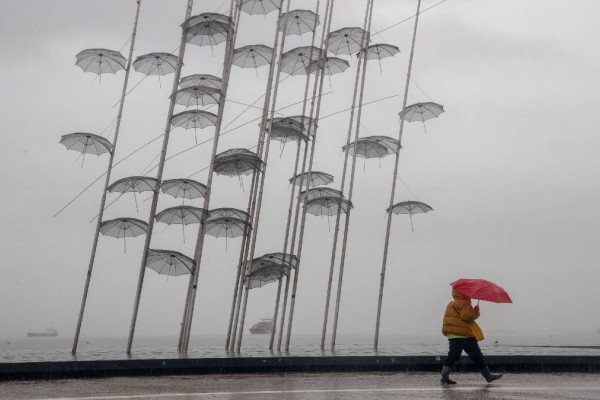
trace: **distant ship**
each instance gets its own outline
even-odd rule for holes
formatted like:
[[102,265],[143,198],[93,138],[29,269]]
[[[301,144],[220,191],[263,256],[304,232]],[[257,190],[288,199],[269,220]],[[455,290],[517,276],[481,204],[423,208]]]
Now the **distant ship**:
[[273,326],[273,321],[270,317],[266,319],[262,319],[257,323],[254,325],[249,329],[252,335],[253,334],[270,334]]
[[27,332],[27,337],[53,337],[58,336],[58,333],[53,327],[49,328],[44,332]]

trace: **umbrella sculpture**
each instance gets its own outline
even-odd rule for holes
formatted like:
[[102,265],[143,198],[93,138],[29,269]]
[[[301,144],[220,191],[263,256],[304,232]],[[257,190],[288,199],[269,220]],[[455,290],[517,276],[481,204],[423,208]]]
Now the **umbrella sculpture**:
[[222,85],[222,79],[215,76],[207,74],[194,74],[181,78],[179,84],[180,88],[184,88],[192,86],[198,86],[211,87],[220,90]]
[[288,51],[281,56],[280,64],[281,72],[294,76],[295,75],[307,75],[309,65],[314,61],[319,59],[321,54],[321,50],[314,46],[304,46],[302,47],[298,47]]
[[366,47],[367,59],[370,60],[376,59],[379,60],[389,57],[392,57],[400,52],[399,47],[387,44],[373,44]]
[[303,191],[299,194],[302,196],[306,193],[308,201],[318,198],[325,197],[338,197],[342,198],[343,196],[342,192],[336,189],[329,188],[325,187],[314,187],[316,188],[311,188],[307,191]]
[[273,253],[268,253],[264,255],[257,258],[257,260],[265,260],[273,262],[280,264],[283,264],[295,269],[297,266],[299,261],[296,255],[279,252]]
[[282,14],[279,20],[278,25],[279,31],[283,31],[286,17],[288,21],[286,31],[286,35],[297,35],[301,36],[305,33],[313,31],[315,27],[319,25],[319,16],[315,12],[308,10],[294,10],[287,13]]
[[337,196],[325,196],[312,199],[307,201],[306,206],[306,212],[316,216],[331,216],[336,215],[339,208],[342,213],[347,213],[349,209],[354,208],[351,202]]
[[246,221],[241,219],[228,217],[223,217],[219,218],[209,218],[206,222],[206,234],[216,237],[234,238],[248,234],[251,229],[251,225]]
[[[417,201],[410,201],[400,202],[394,205],[391,210],[395,214],[409,214],[410,218],[411,225],[411,229],[414,233],[414,231],[412,216],[413,214],[426,213],[430,211],[434,211],[432,207],[424,203]],[[388,208],[387,212],[391,211]]]
[[178,252],[169,250],[160,250],[150,249],[147,258],[146,267],[151,268],[159,274],[173,276],[177,276],[191,274],[195,266],[195,262],[190,258]]
[[224,217],[214,218],[210,217],[205,224],[205,233],[217,238],[221,237],[225,237],[226,249],[227,250],[228,239],[248,235],[252,228],[250,223],[243,219],[231,217]]
[[234,218],[241,219],[245,221],[249,221],[249,214],[246,212],[238,209],[232,208],[218,208],[210,210],[210,218]]
[[356,27],[346,27],[330,33],[327,38],[328,46],[328,50],[335,55],[351,55],[360,51],[362,47],[363,38],[367,36],[367,33],[364,29]]
[[215,46],[226,41],[231,22],[229,18],[220,14],[210,13],[204,13],[197,16],[191,17],[182,24],[182,27],[185,33],[185,38],[186,42],[192,44],[200,46]]
[[249,45],[234,50],[232,64],[242,68],[257,68],[271,63],[273,56],[273,49],[267,46],[258,44],[260,45]]
[[232,177],[235,176],[248,175],[256,171],[261,170],[264,164],[260,158],[254,153],[246,149],[230,149],[216,156],[214,164],[214,172],[219,175],[224,175]]
[[240,0],[241,4],[241,10],[251,15],[262,14],[267,14],[271,12],[280,8],[282,0]]
[[309,176],[308,172],[298,174],[293,177],[289,180],[291,184],[298,185],[306,185],[306,181],[308,177],[309,183],[309,187],[321,186],[331,184],[334,180],[333,175],[324,172],[312,171]]
[[230,17],[226,15],[222,14],[209,12],[206,12],[189,18],[180,26],[185,30],[189,29],[193,27],[202,23],[211,22],[216,22],[221,23],[225,25],[230,25],[232,21]]
[[365,159],[372,158],[381,158],[398,152],[401,147],[399,141],[390,137],[384,136],[372,136],[360,138],[356,141],[356,148],[353,142],[348,145],[343,147],[343,151],[348,151],[348,155],[353,155],[355,150],[357,156]]
[[309,64],[308,71],[311,73],[317,72],[324,68],[325,71],[325,75],[329,75],[328,76],[343,72],[351,66],[348,61],[335,57],[323,57],[314,61]]
[[100,232],[104,235],[124,239],[124,250],[126,254],[126,237],[136,237],[144,234],[147,232],[148,226],[146,222],[132,218],[118,218],[111,220],[103,221],[100,226]]
[[[373,45],[367,46],[366,50],[366,54],[367,60],[371,60],[375,59],[378,60],[380,71],[382,72],[381,60],[388,57],[392,57],[400,52],[399,48],[395,46],[387,44],[375,44]],[[357,55],[360,56],[361,52]]]
[[73,150],[82,153],[83,157],[82,166],[86,154],[100,155],[106,153],[111,153],[113,146],[108,140],[101,136],[89,133],[79,132],[68,134],[62,136],[60,142],[62,144],[69,150]]
[[[271,124],[271,129],[270,136],[271,140],[279,141],[285,144],[290,141],[308,141],[309,137],[302,132],[306,130],[305,129],[303,124],[291,118],[274,118]],[[266,126],[269,126],[270,121],[268,121]]]
[[498,303],[513,303],[507,292],[500,286],[490,281],[482,279],[460,279],[450,284],[454,290],[464,295],[473,299],[493,302]]
[[191,86],[176,91],[170,98],[174,97],[177,104],[189,107],[195,105],[196,107],[209,105],[210,104],[218,104],[221,95],[221,91],[212,87],[198,86]]
[[353,155],[356,150],[356,156],[363,158],[380,158],[385,156],[391,154],[391,152],[389,148],[383,144],[378,142],[366,139],[360,138],[358,140],[342,147],[342,151],[347,151],[349,155]]
[[95,49],[87,49],[82,51],[76,55],[76,61],[75,65],[81,68],[85,72],[90,72],[95,73],[101,77],[101,74],[106,73],[115,73],[126,68],[127,60],[119,52],[106,49],[97,48]]
[[158,75],[160,85],[160,76],[169,74],[175,71],[178,61],[177,56],[167,53],[157,52],[139,56],[136,59],[132,64],[136,71],[148,75]]
[[129,192],[133,192],[136,206],[136,210],[139,211],[136,194],[148,191],[154,191],[158,182],[155,178],[142,176],[132,176],[120,179],[112,183],[107,189],[110,193],[118,192],[123,194]]
[[206,111],[200,110],[189,110],[173,115],[171,119],[171,124],[177,127],[181,127],[185,129],[198,128],[202,129],[211,126],[215,126],[218,117],[214,114]]
[[269,283],[275,282],[284,277],[289,275],[291,267],[281,262],[257,258],[252,261],[251,270],[246,277],[248,290],[249,289],[259,288]]
[[214,114],[207,111],[199,110],[189,110],[173,115],[171,118],[171,124],[175,127],[181,127],[185,129],[194,129],[195,139],[197,145],[197,130],[198,128],[202,129],[207,127],[216,125],[217,115]]
[[176,207],[168,208],[156,214],[155,218],[157,222],[161,222],[168,225],[177,224],[182,224],[183,240],[185,244],[185,225],[192,224],[197,224],[202,222],[209,216],[209,212],[202,208],[182,205]]
[[365,137],[362,139],[373,141],[383,145],[387,147],[390,151],[391,152],[395,154],[396,153],[402,148],[399,141],[396,139],[386,136],[367,136],[369,137]]
[[252,228],[252,225],[248,222],[250,218],[249,214],[247,212],[233,208],[219,208],[210,210],[210,216],[205,225],[206,233],[216,237],[226,237],[226,250],[227,248],[227,241],[228,237],[236,237],[248,234]]
[[207,189],[206,185],[191,179],[183,179],[172,179],[163,181],[160,187],[163,193],[167,194],[175,198],[191,199],[204,198],[206,194]]
[[436,103],[430,102],[426,102],[424,103],[418,103],[407,106],[404,110],[399,113],[400,118],[410,122],[417,121],[422,121],[425,132],[426,133],[425,121],[429,119],[434,118],[438,116],[445,111],[444,110],[443,106]]
[[316,131],[317,125],[317,124],[314,118],[309,117],[301,115],[295,115],[297,116],[293,116],[285,117],[285,118],[294,120],[302,124],[305,133],[307,134],[311,134]]
[[250,271],[246,277],[244,282],[246,289],[244,299],[242,322],[242,327],[245,316],[247,300],[250,289],[261,287],[269,283],[275,282],[279,282],[278,293],[281,288],[281,284],[283,277],[288,277],[292,268],[297,268],[299,261],[297,257],[291,254],[278,252],[276,253],[271,253],[252,259],[251,264]]

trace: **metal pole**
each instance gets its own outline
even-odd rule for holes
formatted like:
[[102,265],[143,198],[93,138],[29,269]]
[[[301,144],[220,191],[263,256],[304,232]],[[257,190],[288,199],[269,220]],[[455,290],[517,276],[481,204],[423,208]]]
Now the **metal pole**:
[[[281,2],[278,14],[273,46],[272,58],[267,82],[267,86],[264,97],[263,112],[261,116],[261,121],[258,138],[257,151],[256,153],[262,160],[264,147],[264,132],[263,128],[266,124],[271,98],[271,94],[275,69],[275,65],[274,61],[279,43],[279,22],[283,13],[281,5],[284,3]],[[235,314],[230,341],[230,351],[234,351],[237,337],[242,295],[247,267],[247,256],[250,250],[251,235],[246,240],[239,262],[240,274],[240,284],[236,295]],[[260,173],[255,171],[253,174],[252,189],[249,197],[250,219],[254,230],[256,216],[255,211],[256,206],[258,185]]]
[[[239,286],[241,281],[242,273],[243,257],[245,250],[246,243],[249,239],[250,231],[245,236],[244,234],[242,241],[240,249],[240,254],[239,258],[233,295],[227,334],[225,348],[228,350],[231,342],[233,323],[236,308]],[[254,189],[255,182],[257,175],[255,170],[252,175],[251,189],[248,200],[247,211],[248,216],[252,215],[251,214],[251,208],[252,200]]]
[[[366,47],[369,42],[372,17],[374,4],[374,0],[370,0],[368,6],[367,13],[368,19],[366,22],[366,33],[363,39],[361,52],[362,52],[363,71],[358,106],[358,110],[354,141],[352,162],[348,201],[352,202],[357,152],[357,141],[359,136],[365,85],[367,69],[367,60]],[[343,234],[342,249],[340,259],[340,264],[336,298],[336,304],[332,331],[331,350],[333,351],[335,347],[339,314],[339,310],[341,299],[341,293],[346,255],[350,219],[351,217],[351,209],[348,209],[345,220],[344,235]]]
[[[204,198],[203,208],[209,211],[212,191],[212,182],[213,178],[214,164],[217,152],[221,128],[224,114],[225,100],[227,95],[230,77],[233,53],[239,27],[240,11],[241,3],[236,8],[234,19],[228,34],[227,46],[225,52],[222,82],[222,93],[219,99],[219,105],[217,118],[214,135],[213,144],[207,182],[207,189]],[[179,352],[183,353],[187,353],[188,349],[196,297],[197,291],[197,287],[203,252],[203,248],[205,236],[205,223],[202,221],[199,228],[194,257],[195,264],[195,268],[190,280],[190,285],[188,286],[187,307],[187,313],[184,313],[184,327]]]
[[[290,276],[286,276],[286,280],[282,310],[279,328],[277,350],[280,351],[282,342],[283,332],[286,314],[290,280]],[[295,212],[294,222],[292,229],[292,238],[290,242],[290,247],[289,254],[293,254],[296,240],[296,238],[300,206],[300,195],[298,195]],[[307,142],[304,147],[303,160],[301,171],[300,180],[298,184],[299,188],[299,192],[301,191],[303,184],[307,158],[309,151],[309,143]],[[313,116],[315,104],[314,99],[315,99],[319,80],[319,76],[316,76],[314,83],[313,99],[311,103],[310,119]],[[295,274],[295,270],[290,272]]]
[[[290,277],[286,275],[286,281],[282,311],[278,336],[277,350],[281,352],[282,339],[287,307],[288,292],[289,292]],[[290,244],[289,254],[293,254],[295,246],[297,233],[300,207],[300,196],[298,196],[295,212],[294,221],[292,229],[292,238]],[[325,43],[327,31],[327,23],[330,10],[330,0],[326,0],[325,13],[320,45],[319,50],[320,52],[319,57],[326,53],[323,50]],[[313,87],[313,91],[311,99],[311,105],[309,117],[312,119],[314,115],[317,95],[319,84],[321,77],[321,73],[316,73]],[[300,179],[298,183],[300,193],[303,186],[306,169],[307,160],[310,149],[314,147],[306,143],[304,150]],[[316,130],[316,124],[311,123],[309,137],[311,137],[313,126]],[[296,271],[290,271],[295,275]],[[320,100],[321,93],[318,96]]]
[[[132,345],[142,289],[145,273],[147,259],[153,230],[156,211],[158,202],[159,188],[162,178],[171,128],[171,118],[173,114],[175,105],[175,96],[173,95],[177,90],[181,73],[186,44],[185,37],[185,31],[182,31],[177,64],[173,81],[172,94],[166,124],[159,164],[156,178],[157,182],[154,190],[148,223],[148,227],[139,274],[133,312],[129,334],[126,352],[130,354]],[[193,0],[188,0],[186,9],[185,20],[187,20],[191,15]]]
[[[341,215],[341,207],[339,207],[336,215],[336,219],[332,249],[328,282],[324,312],[322,333],[320,346],[322,351],[324,349],[328,319],[329,308],[335,262],[335,258],[337,249],[337,245]],[[357,67],[354,89],[351,110],[350,118],[347,136],[346,146],[350,145],[352,129],[354,120],[355,107],[362,68],[363,67],[360,58]],[[344,162],[340,190],[343,196],[345,187],[348,159],[348,151],[346,151],[344,157]],[[367,30],[367,20],[369,13],[370,2],[367,0],[367,9],[365,13],[365,20],[362,27]],[[364,36],[361,42],[361,47],[364,48]]]
[[[376,318],[374,345],[374,350],[377,351],[378,347],[380,322],[383,293],[389,243],[392,217],[391,211],[394,201],[399,163],[400,149],[397,151],[395,161],[395,165],[393,174],[386,230],[386,235],[384,245],[383,258],[380,279],[380,285],[378,299],[378,304]],[[421,4],[421,0],[418,0],[417,8],[410,54],[404,93],[402,111],[406,108],[413,58]],[[400,126],[398,140],[401,145],[404,123],[404,118],[400,118]]]
[[[294,183],[290,196],[290,200],[284,240],[283,253],[287,255],[287,251],[290,229],[296,186]],[[280,299],[282,280],[284,278],[280,278],[278,284],[277,294],[270,340],[269,345],[269,350],[272,350],[275,336]],[[310,73],[307,73],[301,116],[305,117],[310,79]],[[293,176],[297,174],[299,162],[301,146],[301,143],[299,139],[298,143],[295,161]],[[316,34],[317,19],[315,19],[311,41],[311,49],[309,55],[309,59],[312,60],[313,54],[313,50]],[[284,299],[287,299],[287,289],[289,286],[289,275],[286,275],[286,291]],[[317,3],[315,13],[318,15],[320,4],[320,0],[317,0]],[[308,146],[309,136],[304,146]],[[309,127],[312,126],[309,119]],[[290,261],[292,255],[290,252]],[[310,127],[308,131],[310,135]]]
[[[190,276],[190,279],[188,283],[188,287],[185,304],[183,312],[183,317],[179,334],[179,341],[177,345],[177,350],[181,351],[188,322],[189,315],[190,295],[192,289],[193,281]],[[228,64],[227,57],[229,53],[229,37],[227,37],[223,59],[223,69]],[[230,20],[232,24],[236,17],[233,12],[238,10],[234,8],[235,2],[232,0],[229,4],[229,10]],[[196,251],[194,251],[194,256],[196,255]],[[222,87],[222,81],[221,79],[221,89]],[[231,28],[228,34],[230,34]],[[200,234],[200,228],[198,232]],[[219,118],[217,115],[217,119]]]
[[[223,88],[227,92],[229,76],[227,79],[227,88],[223,83],[226,77],[228,66],[230,67],[233,49],[232,40],[232,32],[237,32],[237,26],[239,23],[239,10],[236,6],[234,9],[235,2],[232,0],[230,3],[230,20],[233,25],[229,30],[224,53],[223,64],[223,72],[221,88],[222,93],[220,99],[217,118],[218,126],[215,123],[215,129],[214,138],[219,138],[221,129],[224,109],[224,102],[227,95],[223,93]],[[192,291],[196,289],[197,285],[197,281],[200,266],[196,263],[198,269],[196,281],[194,279],[194,275],[190,276],[182,320],[178,345],[178,351],[183,352],[184,346],[187,350],[186,339],[188,332],[188,327],[190,319],[190,310]],[[205,224],[201,223],[198,233],[194,255],[194,259],[201,259],[202,247],[197,246]],[[211,155],[211,163],[208,168],[213,168],[212,163],[212,155],[216,154],[216,148],[213,141],[213,147]],[[209,180],[211,180],[211,193],[212,191],[212,173],[209,173]],[[204,208],[207,208],[205,196]]]
[[[246,257],[249,251],[251,240],[249,234],[244,244],[238,266],[240,279],[235,300],[235,316],[233,322],[232,332],[229,344],[229,351],[233,352],[235,349],[235,344],[237,336],[237,332],[242,296],[244,285],[246,270]],[[253,180],[254,186],[251,191],[249,201],[251,204],[250,220],[254,223],[254,211],[256,204],[256,192],[257,188],[256,185],[258,181],[258,174],[256,174],[256,179]],[[258,153],[262,155],[262,139],[261,137]]]
[[[286,33],[289,16],[289,12],[291,0],[287,0],[286,12],[284,21],[281,41],[277,56],[277,61],[275,79],[275,85],[273,89],[273,97],[271,106],[270,119],[267,121],[263,113],[263,123],[261,123],[259,136],[263,136],[266,130],[265,148],[263,160],[264,164],[262,172],[259,176],[260,182],[256,211],[256,215],[251,238],[250,254],[247,261],[246,272],[246,276],[251,270],[253,260],[255,252],[255,248],[259,225],[264,185],[266,178],[268,156],[269,156],[271,130],[272,130],[272,122],[274,117],[279,86],[279,80],[281,73],[281,58],[284,51],[286,37]],[[249,292],[249,286],[246,284],[241,318],[236,346],[237,353],[241,348],[247,303]],[[274,47],[273,54],[272,64],[275,62],[276,52]],[[277,23],[277,32],[278,34],[280,18]],[[267,131],[267,122],[269,126]]]
[[[306,214],[307,192],[310,187],[310,177],[311,177],[318,129],[318,125],[322,95],[325,73],[324,65],[320,72],[319,92],[315,116],[315,122],[317,126],[314,134],[307,176],[309,177],[306,183],[306,188],[302,200],[303,205],[298,248],[298,262],[294,276],[288,321],[286,339],[285,352],[289,351],[289,345],[291,338],[291,333],[296,296],[298,279],[301,263],[301,257],[303,245],[303,238],[306,219]],[[333,9],[335,0],[331,0],[330,9],[327,24],[326,33],[322,39],[324,43],[323,57],[326,57],[328,49],[328,42],[326,38],[330,32]]]
[[102,220],[105,207],[108,187],[110,182],[110,178],[113,165],[122,116],[127,89],[129,76],[133,55],[140,9],[141,5],[141,0],[136,0],[137,4],[128,58],[123,85],[122,93],[117,117],[112,150],[110,154],[103,191],[101,199],[100,208],[97,218],[97,222],[86,280],[75,334],[72,349],[72,354],[75,354],[77,349],[86,302],[97,248]]

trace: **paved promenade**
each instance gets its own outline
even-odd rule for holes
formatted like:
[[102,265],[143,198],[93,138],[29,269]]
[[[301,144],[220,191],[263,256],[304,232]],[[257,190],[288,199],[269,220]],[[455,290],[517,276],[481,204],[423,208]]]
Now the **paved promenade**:
[[437,373],[384,373],[268,374],[218,375],[81,379],[41,381],[13,381],[0,383],[0,399],[16,399],[123,400],[143,399],[188,400],[196,399],[233,400],[367,400],[438,399],[461,400],[567,399],[600,399],[600,376],[593,374],[509,374],[493,384],[488,384],[476,373],[454,373],[451,377],[460,383],[451,387],[443,387],[438,383],[439,377]]

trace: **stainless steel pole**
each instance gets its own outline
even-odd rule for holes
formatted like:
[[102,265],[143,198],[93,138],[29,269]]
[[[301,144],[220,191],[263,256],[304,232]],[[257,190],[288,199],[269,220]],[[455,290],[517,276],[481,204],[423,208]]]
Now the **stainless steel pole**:
[[[287,254],[288,245],[295,193],[296,186],[294,183],[290,196],[290,200],[284,240],[283,253]],[[279,278],[277,293],[270,340],[269,345],[269,350],[273,349],[274,340],[277,326],[277,322],[282,282],[283,278]],[[310,82],[310,73],[307,74],[301,115],[304,117],[305,115],[308,97],[308,93]],[[299,139],[296,153],[293,177],[297,174],[299,162],[301,146],[301,142]],[[311,49],[309,55],[309,59],[312,60],[313,54],[313,50],[316,34],[317,18],[314,23],[311,41]],[[286,275],[285,279],[286,283],[286,289],[284,299],[284,308],[287,300],[287,290],[289,287],[289,275]],[[317,0],[315,12],[318,16],[320,5],[320,0]],[[308,146],[309,136],[304,146]],[[307,130],[310,137],[310,127]],[[309,119],[309,127],[312,126]]]
[[[396,155],[392,183],[388,213],[384,246],[382,266],[380,278],[380,286],[379,290],[374,342],[374,351],[378,350],[381,311],[386,268],[392,217],[392,208],[394,201],[398,170],[399,166],[400,148]],[[406,109],[413,60],[416,37],[420,12],[421,0],[417,0],[417,8],[408,67],[404,93],[402,110]],[[398,140],[401,145],[404,125],[404,118],[401,118]]]
[[141,5],[141,0],[136,0],[137,3],[131,40],[128,58],[123,85],[121,98],[117,117],[112,150],[110,154],[108,166],[100,204],[100,209],[98,214],[96,227],[86,280],[74,339],[72,347],[72,354],[76,354],[84,312],[97,248],[102,220],[106,202],[107,192],[110,180],[118,138],[124,106],[133,54]]
[[[289,348],[295,304],[298,280],[300,269],[302,259],[301,259],[303,244],[303,239],[306,217],[307,192],[310,187],[310,176],[311,178],[317,135],[320,110],[325,73],[325,64],[319,72],[320,78],[317,103],[315,117],[315,122],[316,126],[314,134],[307,175],[308,177],[304,194],[302,197],[302,215],[300,227],[298,250],[298,263],[295,271],[290,304],[290,311],[288,319],[285,350],[288,353]],[[327,37],[330,33],[333,10],[335,0],[330,0],[329,14],[327,19],[325,33],[322,39],[324,43],[323,50],[323,57],[327,57],[328,45]]]
[[[317,97],[321,97],[322,93],[317,95],[320,86],[319,83],[322,76],[318,71],[314,80],[310,111],[311,126],[309,136],[316,133],[312,129],[317,129],[316,125],[313,121],[316,105]],[[285,285],[284,300],[283,304],[277,343],[277,351],[281,351],[283,332],[286,314],[290,281],[291,277],[287,276]],[[290,248],[289,253],[294,254],[295,245],[298,232],[298,226],[301,200],[299,195],[296,201],[295,213],[292,231],[292,238],[290,242]],[[327,29],[331,5],[330,0],[326,0],[324,20],[319,50],[320,52],[319,56],[320,58],[325,54],[324,49],[327,33]],[[308,155],[315,147],[306,143],[304,148],[302,165],[298,185],[300,193],[303,186],[306,170]],[[290,272],[296,274],[296,270]]]
[[[337,245],[342,208],[338,207],[334,232],[328,282],[324,312],[323,325],[320,345],[322,350],[324,349],[328,319],[330,300],[337,247]],[[349,124],[347,136],[346,146],[350,146],[352,130],[354,123],[355,108],[362,69],[361,59],[359,58],[356,74]],[[340,190],[343,196],[345,186],[349,152],[345,151],[343,169]],[[367,30],[367,21],[369,14],[370,1],[367,0],[367,8],[365,14],[365,19],[363,25],[363,29]],[[365,38],[362,38],[360,47],[365,48],[364,42]],[[347,214],[346,219],[349,218]]]
[[[181,37],[177,64],[173,81],[172,92],[163,141],[157,175],[157,183],[154,189],[148,223],[148,227],[139,274],[133,312],[126,351],[130,354],[133,341],[143,283],[148,255],[154,224],[159,194],[159,189],[163,174],[166,155],[171,128],[171,118],[173,114],[175,105],[175,98],[173,95],[177,90],[183,64],[183,58],[185,54],[186,43],[185,38],[185,31],[183,31]],[[186,8],[185,19],[186,21],[191,15],[193,0],[188,0]]]
[[[366,48],[370,38],[370,33],[374,2],[374,0],[370,0],[367,12],[368,20],[366,20],[366,35],[363,39],[361,52],[363,65],[363,71],[358,106],[358,110],[353,149],[353,153],[348,201],[352,202],[357,152],[357,141],[359,136],[365,85],[367,69],[367,57]],[[342,249],[340,259],[340,264],[336,298],[336,304],[332,331],[331,350],[335,350],[339,314],[339,310],[341,299],[341,292],[343,280],[345,262],[349,229],[349,224],[351,216],[351,209],[348,209],[345,220],[344,233],[342,243]]]
[[[228,37],[224,60],[224,65],[222,79],[222,93],[219,101],[219,105],[214,135],[213,144],[206,188],[207,187],[203,205],[204,209],[209,210],[212,191],[212,182],[213,178],[214,164],[217,152],[224,112],[226,96],[227,96],[230,78],[233,54],[239,26],[241,4],[238,4],[235,8],[232,24]],[[187,321],[184,325],[184,332],[179,352],[183,353],[187,353],[189,345],[189,341],[197,291],[197,286],[202,259],[205,234],[205,224],[203,220],[200,225],[196,243],[194,259],[195,263],[195,267],[194,272],[190,278],[187,307]]]
[[[266,177],[267,167],[270,145],[270,139],[272,127],[272,123],[275,113],[279,84],[279,80],[281,72],[281,60],[284,50],[286,38],[286,33],[289,16],[289,12],[291,0],[287,0],[287,4],[280,47],[277,56],[277,61],[275,79],[275,85],[273,89],[273,95],[269,120],[265,120],[261,125],[261,137],[266,131],[265,152],[263,159],[264,165],[263,170],[259,177],[260,180],[255,220],[251,237],[250,255],[247,261],[246,276],[250,272],[255,252],[255,247],[258,233],[263,193],[264,185]],[[241,319],[236,347],[237,352],[240,352],[243,335],[243,332],[249,288],[246,283]],[[271,63],[275,63],[276,54],[273,48],[274,56]],[[278,32],[280,20],[278,20],[277,32]],[[267,122],[269,126],[267,131]]]
[[[273,47],[273,58],[270,66],[266,90],[264,98],[263,111],[261,118],[261,129],[259,129],[258,141],[256,154],[262,159],[264,148],[264,131],[262,128],[266,124],[270,102],[274,75],[276,66],[274,62],[277,53],[276,50],[279,45],[279,22],[283,13],[282,8],[283,0],[281,0],[277,20],[277,26],[275,31]],[[251,235],[246,240],[242,255],[239,262],[240,272],[240,283],[236,297],[235,314],[230,341],[230,351],[234,351],[238,332],[238,326],[240,319],[241,304],[247,268],[247,260],[250,249]],[[250,211],[250,220],[254,229],[256,215],[255,211],[257,203],[257,196],[260,172],[253,173],[252,189],[249,197]]]

